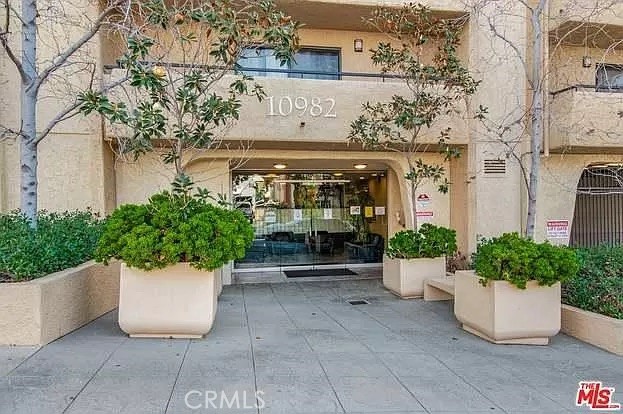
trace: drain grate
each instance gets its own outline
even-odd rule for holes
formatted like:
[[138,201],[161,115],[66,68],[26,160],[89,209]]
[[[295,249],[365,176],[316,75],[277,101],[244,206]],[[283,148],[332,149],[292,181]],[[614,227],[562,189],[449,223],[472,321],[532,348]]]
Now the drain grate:
[[347,302],[352,305],[362,305],[369,304],[369,302],[365,300],[361,299],[356,299],[358,300],[348,300]]

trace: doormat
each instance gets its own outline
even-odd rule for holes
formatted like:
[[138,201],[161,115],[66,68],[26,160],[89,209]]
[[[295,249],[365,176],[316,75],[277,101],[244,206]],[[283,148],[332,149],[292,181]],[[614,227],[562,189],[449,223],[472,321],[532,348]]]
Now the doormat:
[[284,272],[286,276],[290,278],[305,277],[320,277],[343,276],[356,275],[358,274],[349,269],[323,269],[321,270],[285,270]]

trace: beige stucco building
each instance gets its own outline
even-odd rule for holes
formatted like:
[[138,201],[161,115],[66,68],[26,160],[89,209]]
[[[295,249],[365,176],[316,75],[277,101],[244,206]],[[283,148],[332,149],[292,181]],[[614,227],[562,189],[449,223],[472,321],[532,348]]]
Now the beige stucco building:
[[[284,0],[279,2],[291,15],[305,24],[299,35],[310,64],[289,73],[257,70],[257,78],[264,86],[269,99],[245,102],[240,120],[228,132],[227,140],[249,143],[243,155],[224,150],[199,154],[188,168],[196,183],[240,202],[254,220],[258,240],[253,249],[255,256],[235,269],[246,271],[276,267],[366,264],[379,261],[374,252],[357,250],[345,234],[353,231],[353,215],[363,217],[369,234],[379,235],[382,242],[409,223],[407,190],[402,179],[407,168],[399,154],[364,151],[346,143],[351,123],[360,113],[362,102],[384,100],[405,90],[401,80],[380,76],[367,51],[385,38],[361,22],[380,2],[373,0]],[[623,139],[623,57],[619,43],[623,37],[623,6],[615,5],[601,11],[596,0],[551,0],[543,21],[547,34],[544,47],[546,106],[546,128],[543,141],[542,172],[538,201],[537,238],[576,244],[622,239],[621,196],[614,187],[622,187]],[[527,204],[524,176],[528,163],[529,136],[525,115],[530,103],[531,34],[528,9],[516,1],[423,0],[441,17],[468,16],[459,53],[481,85],[470,105],[482,104],[490,108],[486,125],[461,114],[441,120],[439,128],[452,126],[452,143],[462,150],[462,157],[445,165],[451,186],[449,194],[440,194],[428,183],[419,191],[421,220],[457,229],[461,252],[474,252],[478,238],[524,229]],[[39,200],[42,210],[91,209],[105,213],[124,203],[141,202],[158,190],[167,188],[174,174],[152,153],[135,162],[114,154],[114,132],[96,117],[75,117],[59,124],[39,148]],[[0,212],[19,207],[19,161],[17,144],[9,139],[0,143]],[[80,55],[105,82],[122,75],[114,66],[121,43],[104,31]],[[0,125],[19,126],[19,81],[10,61],[0,53]],[[72,73],[59,88],[53,81],[44,92],[39,115],[42,128],[61,106],[72,101],[71,91],[83,88],[90,81],[91,71]],[[52,57],[58,44],[79,36],[68,26],[56,43],[42,36],[40,51],[43,60]],[[94,15],[98,10],[87,0],[81,8],[75,0],[65,13]],[[271,238],[281,236],[292,245],[275,253]],[[421,156],[430,161],[445,162],[432,148]],[[317,104],[316,112],[295,110],[305,102]],[[381,4],[400,6],[404,1],[392,0]],[[363,190],[367,195],[364,202],[354,196]],[[355,43],[364,44],[362,52],[355,50]],[[603,179],[591,181],[592,174]]]

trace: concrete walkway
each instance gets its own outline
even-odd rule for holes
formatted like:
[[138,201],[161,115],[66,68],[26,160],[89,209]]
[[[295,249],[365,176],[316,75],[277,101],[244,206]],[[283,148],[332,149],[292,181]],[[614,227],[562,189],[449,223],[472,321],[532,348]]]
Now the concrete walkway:
[[[95,413],[257,413],[262,414],[341,413],[417,413],[424,412],[541,413],[590,412],[573,406],[579,380],[596,379],[616,388],[615,401],[623,403],[623,359],[560,334],[548,347],[494,346],[458,329],[450,302],[426,303],[420,300],[400,301],[385,291],[378,280],[248,285],[225,288],[221,300],[214,330],[203,340],[158,340],[125,338],[117,327],[113,313],[37,351],[26,348],[0,348],[0,414]],[[370,304],[351,306],[346,299],[367,299]]]

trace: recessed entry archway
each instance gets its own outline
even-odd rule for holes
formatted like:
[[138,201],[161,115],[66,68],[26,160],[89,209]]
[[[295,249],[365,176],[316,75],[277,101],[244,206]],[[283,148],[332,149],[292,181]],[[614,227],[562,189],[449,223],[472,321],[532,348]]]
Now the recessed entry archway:
[[232,171],[232,199],[235,206],[246,214],[254,226],[255,239],[245,258],[234,263],[234,272],[282,271],[287,275],[320,269],[325,271],[329,269],[345,271],[350,268],[378,267],[382,260],[388,233],[388,203],[387,194],[388,172],[384,164],[361,161],[340,162],[274,159],[267,164],[266,160],[248,162],[241,168]]
[[585,168],[578,182],[572,228],[569,244],[574,247],[587,247],[596,246],[601,244],[616,245],[623,243],[623,164],[619,163],[592,164]]

